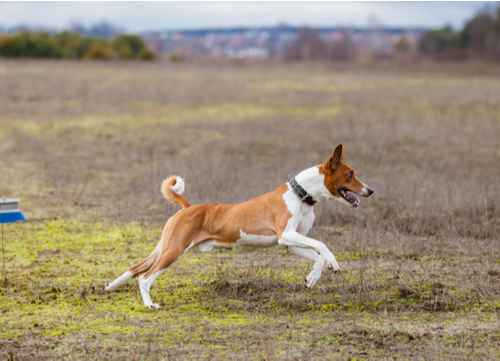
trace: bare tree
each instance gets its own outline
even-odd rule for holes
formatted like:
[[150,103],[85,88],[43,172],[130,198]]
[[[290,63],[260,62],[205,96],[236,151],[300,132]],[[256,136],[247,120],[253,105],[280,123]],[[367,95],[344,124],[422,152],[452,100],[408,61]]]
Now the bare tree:
[[329,50],[329,57],[333,60],[347,60],[351,58],[354,52],[354,47],[355,45],[349,30],[344,30],[340,41],[332,43]]
[[307,27],[303,27],[300,31],[295,40],[287,47],[286,52],[286,59],[291,60],[320,59],[326,57],[326,45],[315,30]]

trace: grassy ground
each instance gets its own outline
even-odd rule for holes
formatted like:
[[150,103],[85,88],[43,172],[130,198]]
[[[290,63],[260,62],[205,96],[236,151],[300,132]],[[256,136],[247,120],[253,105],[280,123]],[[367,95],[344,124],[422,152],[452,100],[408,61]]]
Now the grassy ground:
[[[199,359],[208,358],[247,359],[402,358],[500,358],[500,141],[500,69],[494,65],[472,64],[370,65],[234,63],[34,62],[0,61],[0,195],[23,198],[20,205],[30,222],[4,226],[6,278],[0,285],[0,356],[10,358]],[[158,190],[162,180],[171,173],[186,177],[186,197],[193,203],[236,203],[270,191],[286,181],[286,175],[323,162],[339,142],[346,146],[345,160],[376,193],[355,212],[339,204],[315,205],[316,222],[309,236],[322,241],[334,252],[344,273],[337,275],[325,270],[322,278],[312,290],[303,289],[303,280],[313,265],[280,249],[218,248],[205,255],[190,251],[152,285],[152,299],[164,306],[156,312],[144,308],[135,280],[113,293],[100,293],[99,288],[148,255],[159,239],[164,222],[178,209],[163,200]]]

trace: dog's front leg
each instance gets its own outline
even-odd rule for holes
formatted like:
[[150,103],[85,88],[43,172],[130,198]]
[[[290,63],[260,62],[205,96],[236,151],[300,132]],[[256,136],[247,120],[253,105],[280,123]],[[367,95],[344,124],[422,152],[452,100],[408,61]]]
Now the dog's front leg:
[[278,240],[279,244],[286,246],[302,248],[311,249],[317,252],[324,260],[327,266],[334,272],[338,271],[340,272],[341,270],[332,252],[322,243],[318,241],[300,234],[294,230],[288,230],[283,233],[281,239]]
[[309,289],[313,287],[315,283],[319,280],[322,274],[322,270],[325,263],[323,258],[318,253],[311,249],[307,249],[295,247],[291,247],[287,246],[286,250],[291,253],[307,259],[313,261],[314,263],[313,267],[310,273],[305,279],[305,287]]
[[[315,251],[311,249],[307,249],[287,246],[286,249],[289,252],[296,255],[307,259],[314,262],[313,268],[310,273],[305,279],[305,287],[309,289],[313,287],[315,283],[319,280],[322,274],[322,270],[325,263],[323,258]],[[312,207],[311,207],[310,211],[304,215],[297,227],[297,231],[300,235],[306,236],[311,228],[314,222],[315,218]]]

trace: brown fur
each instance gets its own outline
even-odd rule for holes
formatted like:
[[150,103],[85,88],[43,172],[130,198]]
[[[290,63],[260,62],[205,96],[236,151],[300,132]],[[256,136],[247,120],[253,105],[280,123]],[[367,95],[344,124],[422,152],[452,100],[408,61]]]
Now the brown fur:
[[170,218],[165,227],[160,241],[161,250],[156,249],[150,256],[128,270],[134,273],[134,277],[146,271],[145,279],[159,271],[168,267],[182,255],[188,247],[210,240],[215,240],[219,243],[229,245],[235,243],[240,237],[240,230],[248,234],[265,235],[269,236],[276,235],[280,238],[291,215],[283,200],[283,195],[288,189],[287,185],[283,184],[274,191],[240,204],[227,205],[215,204],[191,205],[184,197],[180,196],[185,202],[173,197],[169,193],[179,196],[170,190],[170,186],[174,185],[173,177],[169,177],[163,184],[162,190],[167,189],[168,199],[171,203],[188,205]]
[[170,202],[180,206],[184,209],[190,207],[191,205],[187,199],[181,195],[176,193],[171,190],[171,187],[177,183],[177,176],[171,176],[166,179],[162,182],[161,189],[162,193],[166,199]]

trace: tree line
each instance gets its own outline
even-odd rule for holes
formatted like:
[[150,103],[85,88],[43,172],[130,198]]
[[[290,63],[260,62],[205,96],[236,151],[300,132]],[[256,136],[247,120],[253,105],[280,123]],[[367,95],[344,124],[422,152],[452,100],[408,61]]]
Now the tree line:
[[419,45],[419,49],[421,53],[438,58],[462,59],[473,58],[480,58],[488,60],[500,60],[500,6],[498,6],[496,12],[482,11],[477,14],[459,31],[455,31],[449,26],[439,29],[425,32],[420,39]]
[[[419,39],[415,50],[410,43],[404,36],[393,46],[392,53],[396,55],[406,55],[417,52],[422,55],[437,59],[479,59],[500,61],[500,6],[494,11],[482,11],[477,14],[460,30],[456,31],[450,26],[439,29],[425,31]],[[326,43],[314,29],[304,27],[299,33],[296,39],[290,43],[286,50],[286,58],[290,60],[313,59],[322,59],[345,60],[355,57],[359,52],[348,29],[344,30],[340,41]]]
[[36,32],[24,31],[19,33],[11,35],[0,35],[0,57],[19,58],[52,58],[75,59],[110,59],[114,58],[127,59],[141,59],[145,60],[154,59],[155,55],[151,50],[147,48],[143,40],[140,36],[123,34],[117,35],[112,41],[102,38],[95,38],[87,36],[83,36],[78,33],[69,31],[64,31],[53,35],[46,32]]

